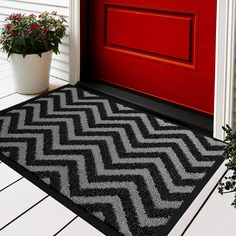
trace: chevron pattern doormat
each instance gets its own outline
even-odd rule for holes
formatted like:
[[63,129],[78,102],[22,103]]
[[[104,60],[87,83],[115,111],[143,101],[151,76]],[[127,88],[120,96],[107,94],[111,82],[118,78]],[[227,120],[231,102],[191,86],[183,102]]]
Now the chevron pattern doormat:
[[72,86],[67,86],[58,90],[2,112],[0,116],[0,147],[1,159],[21,172],[31,173],[37,180],[57,191],[58,195],[62,195],[65,203],[73,207],[69,207],[79,214],[85,210],[91,216],[90,223],[101,222],[100,229],[111,229],[107,235],[132,235],[136,236],[157,235],[167,235],[184,212],[223,161],[222,155],[225,144],[208,137],[203,136],[188,129],[143,112],[135,108],[106,96]]

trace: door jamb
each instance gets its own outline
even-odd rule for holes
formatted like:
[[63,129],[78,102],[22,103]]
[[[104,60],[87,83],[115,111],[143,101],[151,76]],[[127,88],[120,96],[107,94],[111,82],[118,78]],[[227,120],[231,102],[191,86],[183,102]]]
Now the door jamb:
[[[215,83],[214,112],[213,137],[223,140],[225,135],[221,127],[226,124],[233,125],[233,100],[234,78],[235,41],[236,15],[236,0],[217,0],[217,8],[216,31],[216,49],[215,72]],[[69,80],[70,84],[76,84],[80,79],[80,14],[80,1],[74,0],[70,0],[70,60],[70,78]]]
[[80,0],[70,0],[69,5],[69,13],[70,17],[69,22],[69,30],[70,28],[69,37],[69,83],[73,85],[75,85],[80,79],[80,28]]
[[234,81],[235,39],[235,31],[236,23],[235,25],[236,15],[236,4],[235,0],[217,0],[217,17],[216,40],[216,51],[215,74],[215,88],[214,111],[213,137],[223,140],[225,138],[225,134],[222,129],[222,126],[227,124],[233,127],[233,111],[234,89]]

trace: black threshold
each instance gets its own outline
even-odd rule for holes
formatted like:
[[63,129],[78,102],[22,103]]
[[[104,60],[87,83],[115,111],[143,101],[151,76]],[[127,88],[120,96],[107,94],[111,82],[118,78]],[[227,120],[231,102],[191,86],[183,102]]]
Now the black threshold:
[[140,108],[144,111],[151,113],[160,117],[165,118],[176,123],[192,129],[211,137],[213,136],[213,117],[190,109],[161,100],[145,95],[123,88],[119,87],[115,85],[111,85],[102,81],[87,79],[84,78],[77,84],[82,87],[90,89],[113,97],[131,104],[137,106],[140,110]]

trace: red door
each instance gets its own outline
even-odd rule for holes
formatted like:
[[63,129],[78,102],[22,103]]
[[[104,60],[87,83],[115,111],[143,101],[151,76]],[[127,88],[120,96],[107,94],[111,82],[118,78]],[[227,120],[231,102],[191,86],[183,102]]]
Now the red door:
[[90,26],[89,59],[91,76],[95,79],[101,80],[127,88],[145,94],[193,109],[208,114],[213,114],[214,90],[215,35],[216,27],[216,0],[109,0],[97,0],[95,1],[90,1]]

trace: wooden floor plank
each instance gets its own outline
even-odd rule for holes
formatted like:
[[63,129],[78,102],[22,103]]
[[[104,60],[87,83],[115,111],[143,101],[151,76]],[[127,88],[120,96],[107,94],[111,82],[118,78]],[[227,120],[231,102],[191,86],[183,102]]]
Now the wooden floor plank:
[[65,85],[68,84],[68,83],[69,82],[58,79],[54,78],[50,78],[50,82],[49,89],[50,91],[57,88]]
[[27,236],[52,236],[75,217],[76,215],[52,198],[48,197],[43,201],[9,225],[0,232],[0,236],[20,236],[18,235]]
[[105,235],[92,226],[82,219],[78,217],[73,221],[59,233],[55,236],[70,236],[79,235],[99,236],[105,236]]
[[1,163],[0,166],[0,191],[6,187],[7,186],[11,184],[22,177],[22,176],[9,167],[3,163]]
[[[222,196],[218,193],[218,189],[216,188],[204,206],[189,227],[183,236],[211,236],[235,236],[236,234],[235,228],[236,216],[236,210],[231,204],[233,201],[235,193],[229,193]],[[229,174],[225,175],[229,177]]]
[[[16,94],[10,95],[1,99],[0,100],[0,110],[2,110],[20,103],[28,100],[38,95],[25,95],[14,93]],[[68,84],[68,82],[56,79],[52,78],[54,79],[50,79],[49,91],[57,88],[64,85]]]
[[10,95],[1,99],[0,102],[0,110],[2,110],[15,105],[28,100],[34,97],[34,95],[23,95],[15,93],[16,94]]
[[45,197],[47,194],[34,185],[32,183],[25,179],[21,179],[21,180],[12,185],[0,193],[0,229],[10,222],[16,218],[28,209]]

